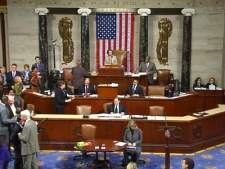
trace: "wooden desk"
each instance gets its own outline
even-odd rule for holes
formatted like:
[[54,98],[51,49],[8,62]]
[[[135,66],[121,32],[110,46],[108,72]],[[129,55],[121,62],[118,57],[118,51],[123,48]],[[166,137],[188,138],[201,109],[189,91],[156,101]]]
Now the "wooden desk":
[[[128,114],[133,115],[137,114],[142,115],[149,115],[149,106],[156,106],[154,105],[162,106],[165,108],[164,109],[168,116],[182,116],[191,114],[194,112],[196,112],[195,107],[195,101],[196,99],[194,94],[189,94],[189,95],[177,97],[177,98],[156,97],[146,98],[140,98],[136,97],[130,98],[123,98],[121,99],[121,103],[125,105]],[[77,114],[76,111],[76,106],[79,105],[88,105],[92,106],[91,113],[92,114],[100,113],[104,112],[103,109],[103,105],[104,103],[113,102],[113,98],[85,98],[79,97],[66,104],[65,113],[66,114]],[[35,110],[39,112],[37,113],[48,114],[56,114],[53,104],[54,98],[52,97],[43,96],[39,96],[30,92],[25,91],[24,94],[24,102],[28,104],[34,104],[35,106]]]
[[[74,144],[79,139],[74,136],[74,130],[77,125],[86,124],[94,124],[97,128],[96,135],[96,139],[107,139],[123,141],[123,132],[130,119],[125,117],[121,118],[108,119],[94,117],[88,118],[82,118],[82,115],[64,115],[38,114],[34,116],[35,120],[41,120],[48,117],[48,120],[39,124],[40,127],[46,128],[46,132],[39,133],[39,142],[41,149],[48,150],[73,150]],[[217,144],[224,143],[225,139],[225,132],[224,128],[225,120],[225,106],[221,106],[218,108],[206,111],[208,115],[201,118],[190,116],[176,117],[178,116],[168,117],[167,116],[168,126],[175,126],[175,130],[171,131],[170,146],[171,153],[192,153]],[[164,152],[166,140],[163,132],[158,132],[159,126],[165,126],[165,121],[162,117],[160,118],[151,117],[151,119],[136,119],[138,127],[142,129],[143,133],[143,151],[150,152]]]
[[[81,148],[89,152],[96,152],[96,157],[93,161],[92,166],[91,164],[91,168],[95,169],[96,167],[104,165],[105,166],[109,169],[112,167],[110,161],[107,159],[106,154],[108,152],[120,151],[124,149],[126,147],[126,143],[124,146],[118,146],[114,145],[117,144],[112,141],[114,140],[108,139],[95,139],[94,141],[90,141],[92,144],[92,146],[85,146]],[[104,154],[104,158],[103,160],[99,160],[98,158],[98,154],[99,152],[103,152]],[[102,149],[102,145],[104,144],[105,145],[105,149]],[[94,148],[97,146],[100,148],[98,149]]]
[[218,107],[217,106],[217,104],[224,104],[224,90],[211,90],[205,89],[207,90],[195,90],[194,92],[196,95],[196,110],[198,111],[202,111],[214,108]]
[[117,98],[118,92],[118,86],[112,86],[109,84],[99,84],[97,88],[98,97],[101,98],[108,98],[106,97],[114,99],[116,96]]
[[96,86],[98,86],[100,84],[106,84],[117,83],[118,85],[118,94],[120,95],[124,95],[126,93],[128,86],[132,84],[134,78],[138,80],[139,84],[147,87],[148,85],[148,79],[147,75],[142,75],[138,77],[134,77],[129,75],[122,76],[114,75],[109,76],[103,75],[97,75],[95,76],[91,76],[90,79],[91,83]]

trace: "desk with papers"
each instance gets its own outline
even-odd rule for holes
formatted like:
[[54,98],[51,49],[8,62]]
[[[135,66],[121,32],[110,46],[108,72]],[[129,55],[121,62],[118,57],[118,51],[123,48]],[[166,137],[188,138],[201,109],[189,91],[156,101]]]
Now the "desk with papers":
[[[34,116],[35,120],[39,121],[43,119],[48,118],[45,122],[40,123],[39,126],[45,128],[47,131],[39,133],[39,142],[41,149],[50,150],[73,150],[74,142],[80,141],[75,137],[74,130],[77,125],[86,124],[94,124],[97,128],[96,135],[96,139],[108,139],[120,141],[123,141],[123,132],[130,119],[129,115],[119,117],[115,117],[109,115],[95,114],[89,116],[89,118],[85,118],[81,115],[65,115],[43,114],[38,114]],[[205,111],[208,114],[201,118],[188,115],[180,117],[178,116],[168,116],[167,118],[168,126],[175,126],[175,130],[171,131],[170,146],[171,153],[190,153],[218,144],[225,142],[225,132],[224,128],[225,120],[225,106],[220,104],[218,108]],[[161,131],[158,131],[160,126],[165,126],[165,118],[157,116],[147,116],[147,119],[136,119],[138,127],[143,131],[143,151],[152,152],[164,152],[166,140],[164,135],[165,133]]]

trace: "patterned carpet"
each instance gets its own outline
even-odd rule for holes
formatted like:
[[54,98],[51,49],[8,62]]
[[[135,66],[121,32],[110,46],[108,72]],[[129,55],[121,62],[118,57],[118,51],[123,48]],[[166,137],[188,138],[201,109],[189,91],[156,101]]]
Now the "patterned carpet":
[[[180,169],[182,160],[185,157],[189,157],[195,160],[195,169],[225,169],[225,144],[221,144],[192,154],[172,154],[170,159],[171,169]],[[79,159],[75,160],[72,158],[76,155],[79,155],[79,152],[67,151],[40,151],[38,154],[39,168],[42,169],[89,169],[93,159],[89,159],[86,164],[81,163]],[[143,168],[154,169],[164,169],[164,154],[150,153],[142,153],[140,158],[146,162],[145,164],[139,163],[139,169],[145,169]],[[124,168],[119,165],[121,161],[123,158],[123,153],[119,152],[113,153],[107,153],[107,156],[110,161],[114,169]],[[13,169],[13,160],[9,165],[9,169]],[[103,158],[103,154],[99,154],[100,158]]]

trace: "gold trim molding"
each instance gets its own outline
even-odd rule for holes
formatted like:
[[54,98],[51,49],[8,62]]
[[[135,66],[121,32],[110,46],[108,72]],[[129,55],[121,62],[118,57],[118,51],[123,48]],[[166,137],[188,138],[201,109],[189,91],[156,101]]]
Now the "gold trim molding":
[[7,12],[7,6],[0,6],[0,12],[5,13]]
[[127,9],[129,8],[95,8],[91,10],[95,13],[96,12],[113,12],[128,13],[137,13],[137,9],[135,8],[131,9],[133,8]]

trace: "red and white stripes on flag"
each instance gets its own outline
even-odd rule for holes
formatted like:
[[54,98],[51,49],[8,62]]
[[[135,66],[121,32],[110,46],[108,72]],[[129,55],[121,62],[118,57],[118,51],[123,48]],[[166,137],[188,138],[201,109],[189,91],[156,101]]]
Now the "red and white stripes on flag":
[[[117,13],[116,16],[116,39],[96,39],[96,65],[97,69],[102,66],[104,65],[105,58],[107,55],[107,51],[108,49],[117,50],[126,50],[130,53],[127,54],[127,63],[128,64],[124,65],[126,71],[128,72],[133,71],[134,61],[134,39],[135,15],[130,13]],[[96,28],[97,30],[98,28],[98,24]]]

